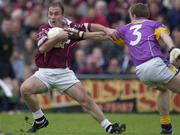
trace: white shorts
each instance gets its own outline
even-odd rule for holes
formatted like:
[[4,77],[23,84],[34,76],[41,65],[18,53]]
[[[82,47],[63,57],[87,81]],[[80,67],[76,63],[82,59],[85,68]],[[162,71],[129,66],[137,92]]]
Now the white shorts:
[[35,76],[45,84],[48,88],[49,89],[53,87],[57,88],[59,91],[60,92],[62,93],[69,88],[75,84],[75,83],[80,82],[75,75],[73,71],[68,68],[63,69],[63,68],[50,69],[48,68],[39,68],[39,70],[35,72],[34,76]]
[[168,65],[166,65],[160,57],[156,57],[152,59],[147,61],[140,65],[136,67],[136,74],[138,77],[142,82],[150,87],[158,87],[169,82],[178,72],[178,69],[174,66],[170,64]]

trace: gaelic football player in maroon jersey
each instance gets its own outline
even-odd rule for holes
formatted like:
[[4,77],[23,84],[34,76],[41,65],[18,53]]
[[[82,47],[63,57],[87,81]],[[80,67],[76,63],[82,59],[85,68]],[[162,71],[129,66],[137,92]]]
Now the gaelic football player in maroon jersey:
[[[118,123],[113,124],[107,119],[101,110],[92,98],[87,94],[82,85],[75,75],[73,71],[68,68],[72,59],[73,50],[75,47],[77,42],[84,39],[102,39],[106,36],[102,36],[102,32],[89,32],[92,31],[96,31],[104,29],[104,32],[108,31],[106,27],[102,28],[103,26],[96,24],[91,24],[87,23],[81,24],[75,24],[63,16],[64,10],[63,6],[57,2],[53,2],[49,5],[48,12],[48,19],[49,19],[47,23],[40,26],[38,30],[37,37],[37,49],[35,57],[35,62],[39,70],[37,71],[21,85],[21,94],[24,99],[26,104],[31,112],[35,121],[32,126],[27,132],[35,132],[39,129],[48,126],[48,121],[45,117],[42,111],[34,94],[46,92],[52,87],[56,87],[59,92],[66,94],[76,100],[94,119],[98,121],[101,126],[109,133],[120,133],[124,132],[126,128],[124,124],[116,124]],[[76,37],[68,32],[73,29],[63,30],[53,38],[49,39],[47,34],[49,30],[54,27],[59,27],[65,29],[68,27],[79,30]]]

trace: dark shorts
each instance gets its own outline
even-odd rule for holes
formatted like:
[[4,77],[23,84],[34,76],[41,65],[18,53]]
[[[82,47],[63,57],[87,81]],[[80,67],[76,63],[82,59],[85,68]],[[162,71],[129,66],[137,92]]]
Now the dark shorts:
[[15,78],[15,74],[12,66],[11,63],[0,63],[0,78],[3,79],[9,77],[13,79]]

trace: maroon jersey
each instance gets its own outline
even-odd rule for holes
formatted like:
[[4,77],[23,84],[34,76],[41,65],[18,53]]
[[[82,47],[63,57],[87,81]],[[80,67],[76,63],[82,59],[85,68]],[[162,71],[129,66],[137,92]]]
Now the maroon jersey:
[[[39,48],[44,43],[48,40],[47,33],[50,28],[52,28],[51,24],[49,22],[40,26],[37,35],[37,50],[35,56],[35,61],[36,65],[40,68],[64,68],[69,67],[71,60],[72,62],[73,51],[75,47],[77,42],[81,40],[82,39],[73,40],[69,40],[63,45],[65,46],[59,46],[61,47],[51,49],[49,52],[45,53],[40,53]],[[67,25],[73,28],[75,28],[82,31],[90,31],[90,24],[86,23],[80,24],[75,24],[68,20],[69,19],[64,18],[63,22]]]

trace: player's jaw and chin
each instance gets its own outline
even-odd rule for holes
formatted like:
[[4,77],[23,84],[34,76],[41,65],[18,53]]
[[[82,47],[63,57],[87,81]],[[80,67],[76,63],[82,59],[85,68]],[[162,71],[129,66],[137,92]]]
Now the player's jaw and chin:
[[48,17],[50,24],[51,22],[52,27],[62,27],[62,22],[63,16],[61,16],[53,18],[49,16],[49,19]]
[[[52,12],[48,14],[48,18],[52,26],[52,27],[62,27],[62,21],[64,17],[63,17],[63,15],[60,14],[60,13],[57,13],[57,12]],[[56,14],[56,15],[51,15],[51,14]],[[57,15],[58,14],[58,15]]]
[[52,27],[62,27],[62,24],[60,19],[58,20],[51,20],[50,18],[50,23]]

